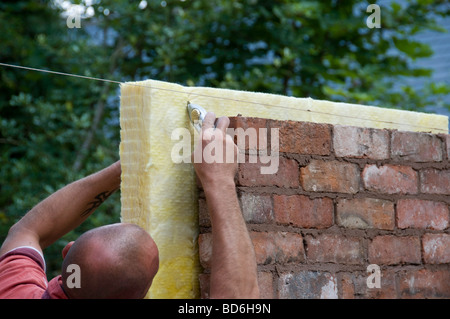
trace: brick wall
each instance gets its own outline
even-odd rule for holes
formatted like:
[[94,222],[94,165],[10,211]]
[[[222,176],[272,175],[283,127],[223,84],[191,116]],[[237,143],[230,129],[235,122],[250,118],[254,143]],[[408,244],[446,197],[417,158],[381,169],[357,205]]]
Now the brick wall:
[[[244,163],[240,163],[237,177],[237,191],[243,214],[255,248],[262,298],[450,298],[450,225],[449,216],[450,194],[450,135],[430,134],[289,121],[280,121],[252,118],[237,117],[231,119],[231,127],[279,129],[279,166],[276,174],[262,175],[260,171],[261,163],[250,163],[248,156],[254,156],[247,145],[244,149],[248,154]],[[200,227],[199,244],[200,260],[203,270],[200,279],[202,297],[208,297],[211,250],[211,229],[204,194],[200,191],[199,205],[200,209],[199,220]],[[371,274],[366,270],[370,264],[379,265],[381,274],[381,288],[368,288],[367,279]],[[266,142],[270,143],[270,136],[258,136]]]

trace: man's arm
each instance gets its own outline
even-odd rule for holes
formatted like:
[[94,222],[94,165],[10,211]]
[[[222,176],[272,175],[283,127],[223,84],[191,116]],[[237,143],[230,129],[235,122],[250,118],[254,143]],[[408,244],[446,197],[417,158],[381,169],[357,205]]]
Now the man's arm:
[[[229,124],[229,118],[222,117],[217,120],[217,128],[213,130],[215,115],[208,112],[203,124],[201,141],[194,152],[194,166],[203,187],[211,219],[213,240],[210,287],[210,298],[259,298],[259,289],[257,279],[256,259],[252,243],[241,212],[235,188],[234,177],[237,171],[237,148],[230,136],[225,134]],[[200,154],[209,143],[215,143],[216,150],[220,146],[223,150],[234,150],[234,162],[227,162],[225,151],[222,163],[206,163],[205,158],[206,154]],[[201,163],[195,163],[195,158],[199,158],[203,157]]]
[[116,190],[120,187],[120,180],[121,170],[119,161],[96,173],[72,183],[59,190],[38,204],[11,228],[0,250],[0,256],[10,250],[20,246],[31,246],[41,251],[61,237],[78,226],[108,197]]

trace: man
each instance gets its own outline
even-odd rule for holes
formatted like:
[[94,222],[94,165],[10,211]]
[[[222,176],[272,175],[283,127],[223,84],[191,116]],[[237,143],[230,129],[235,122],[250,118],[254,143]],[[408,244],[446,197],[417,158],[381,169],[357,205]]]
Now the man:
[[[109,196],[120,187],[121,172],[120,161],[102,170],[66,186],[50,196],[36,206],[11,228],[0,250],[0,298],[143,298],[148,290],[158,269],[158,248],[149,234],[137,225],[121,223],[99,227],[85,233],[74,242],[69,243],[63,250],[62,274],[47,283],[43,250],[65,234],[78,226]],[[203,148],[213,142],[215,147],[223,147],[223,150],[234,149],[234,163],[227,160],[212,162],[205,160],[194,164],[195,170],[203,186],[211,218],[213,238],[213,252],[211,270],[210,298],[259,298],[254,250],[241,213],[235,190],[234,177],[237,170],[237,148],[232,139],[226,132],[230,122],[226,116],[216,120],[214,113],[208,113],[203,123],[201,138],[192,157],[203,158]],[[69,280],[74,265],[80,269],[80,285],[75,285]]]

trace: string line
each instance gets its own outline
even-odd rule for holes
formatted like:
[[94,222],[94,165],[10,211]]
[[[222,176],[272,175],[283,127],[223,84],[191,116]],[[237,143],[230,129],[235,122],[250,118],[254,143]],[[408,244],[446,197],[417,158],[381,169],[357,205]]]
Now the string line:
[[[447,133],[447,130],[439,128],[423,126],[421,125],[400,123],[386,120],[378,120],[358,117],[349,115],[330,113],[321,111],[306,109],[299,109],[291,107],[271,104],[249,101],[242,100],[231,98],[214,96],[200,93],[190,92],[189,95],[225,100],[242,103],[259,105],[276,108],[287,109],[291,110],[324,115],[328,115],[345,118],[389,124],[411,126],[426,129],[431,129]],[[55,71],[29,67],[2,63],[0,61],[0,65],[3,66],[21,69],[52,74],[73,77],[91,80],[100,81],[117,84],[123,84],[141,87],[148,88],[176,93],[187,93],[182,91],[171,89],[152,86],[152,87],[135,83],[123,82],[112,80],[69,73],[59,72]]]
[[35,71],[59,75],[74,77],[92,80],[108,82],[117,84],[121,84],[122,82],[111,80],[93,77],[79,75],[75,74],[60,72],[42,69],[15,65],[0,63],[0,65],[10,67]]

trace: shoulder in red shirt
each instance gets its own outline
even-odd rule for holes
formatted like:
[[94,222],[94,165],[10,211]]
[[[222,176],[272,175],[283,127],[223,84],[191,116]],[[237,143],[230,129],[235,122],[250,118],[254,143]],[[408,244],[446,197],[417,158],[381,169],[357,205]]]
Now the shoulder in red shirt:
[[61,287],[61,276],[54,278],[49,284],[46,277],[45,270],[45,262],[42,254],[32,247],[18,247],[8,252],[0,257],[0,299],[27,299],[56,298],[61,298],[68,299]]

